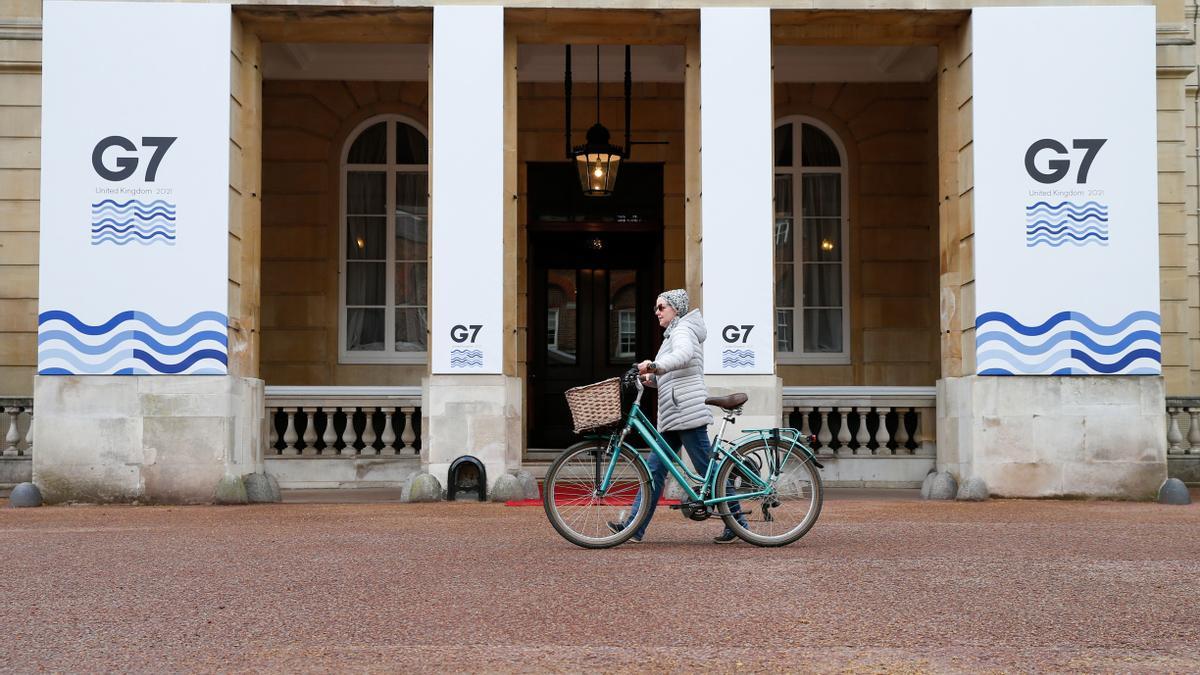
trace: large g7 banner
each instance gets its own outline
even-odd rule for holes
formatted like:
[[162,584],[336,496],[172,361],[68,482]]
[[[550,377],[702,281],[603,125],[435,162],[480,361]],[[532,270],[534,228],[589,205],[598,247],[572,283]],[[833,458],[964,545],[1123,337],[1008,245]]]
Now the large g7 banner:
[[43,4],[43,86],[38,370],[41,375],[128,374],[226,374],[227,368],[228,225],[231,15],[228,4],[73,2],[48,0]]
[[1153,6],[979,8],[972,13],[975,298],[976,302],[976,372],[981,375],[1092,375],[1161,373],[1157,203],[1155,7]]

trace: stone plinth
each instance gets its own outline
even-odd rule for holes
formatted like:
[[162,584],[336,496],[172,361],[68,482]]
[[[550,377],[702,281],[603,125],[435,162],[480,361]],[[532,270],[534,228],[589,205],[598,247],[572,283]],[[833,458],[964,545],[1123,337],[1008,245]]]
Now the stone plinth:
[[[743,408],[743,414],[726,430],[725,438],[731,440],[735,438],[745,429],[780,427],[782,417],[782,380],[774,375],[705,375],[705,382],[710,396],[723,396],[738,392],[747,394],[748,399]],[[720,429],[722,413],[721,409],[710,406],[716,425],[710,429],[710,437]]]
[[938,469],[951,472],[962,482],[974,477],[983,478],[994,496],[1013,497],[1083,496],[1128,499],[1152,499],[1167,475],[1164,383],[1160,376],[968,376],[940,380],[937,384]]
[[33,459],[33,479],[49,502],[77,501],[94,502],[145,501],[165,503],[211,503],[222,478],[262,472],[263,381],[233,376],[39,376],[35,378],[36,434],[37,444]]
[[431,375],[427,382],[425,401],[422,408],[422,459],[427,471],[443,484],[447,485],[449,466],[456,459],[464,455],[475,456],[485,465],[489,493],[498,477],[521,467],[523,430],[522,426],[523,384],[522,379],[500,375]]

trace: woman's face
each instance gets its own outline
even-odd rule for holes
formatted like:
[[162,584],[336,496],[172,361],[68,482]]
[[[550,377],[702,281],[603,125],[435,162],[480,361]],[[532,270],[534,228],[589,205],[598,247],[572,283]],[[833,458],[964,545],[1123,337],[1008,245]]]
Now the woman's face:
[[655,308],[655,314],[661,327],[665,328],[669,325],[671,321],[675,319],[678,313],[662,296],[657,298]]

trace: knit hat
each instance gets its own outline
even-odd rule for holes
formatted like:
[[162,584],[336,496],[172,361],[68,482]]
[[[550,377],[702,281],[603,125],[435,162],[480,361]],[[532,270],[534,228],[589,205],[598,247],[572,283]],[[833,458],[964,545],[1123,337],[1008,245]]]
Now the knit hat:
[[663,298],[680,315],[687,314],[689,306],[689,299],[687,291],[683,289],[675,289],[662,292],[659,297]]

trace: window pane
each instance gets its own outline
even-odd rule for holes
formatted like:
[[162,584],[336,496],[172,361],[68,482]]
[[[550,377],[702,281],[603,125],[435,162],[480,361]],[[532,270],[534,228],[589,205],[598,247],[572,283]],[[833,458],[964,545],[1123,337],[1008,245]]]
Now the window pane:
[[823,131],[812,125],[804,124],[802,128],[801,150],[803,166],[841,166],[840,156],[835,144]]
[[805,264],[804,269],[804,284],[803,291],[805,307],[842,307],[841,270],[841,264]]
[[789,167],[793,165],[793,124],[786,124],[775,129],[774,138],[774,147],[775,166]]
[[348,172],[347,179],[346,213],[356,215],[373,215],[386,216],[386,174],[381,172]]
[[427,218],[428,210],[427,173],[398,173],[396,177],[396,252],[397,260],[424,261],[428,259],[428,225]]
[[386,304],[385,289],[386,263],[362,262],[347,261],[346,293],[346,304],[351,306],[358,305],[382,305]]
[[778,310],[776,313],[777,318],[776,327],[777,351],[782,352],[792,352],[795,350],[794,339],[794,314],[793,310]]
[[842,352],[842,310],[837,309],[804,310],[804,352]]
[[637,275],[635,270],[610,270],[609,275],[609,297],[608,304],[610,309],[609,328],[609,353],[612,358],[628,358],[633,356],[636,351],[636,315]]
[[841,219],[804,219],[804,262],[843,262],[843,248],[841,240]]
[[428,147],[426,137],[417,129],[409,125],[398,122],[396,130],[396,164],[428,164]]
[[366,259],[383,260],[386,256],[386,217],[380,217],[348,216],[347,221],[347,239],[346,246],[347,258],[353,260],[362,260]]
[[576,293],[577,283],[577,272],[572,268],[567,270],[547,270],[546,303],[548,314],[548,321],[557,317],[557,333],[555,342],[547,345],[547,365],[572,365],[576,363],[577,338]]
[[404,306],[427,305],[427,262],[401,262],[396,264],[395,293],[395,301],[397,305]]
[[347,350],[352,351],[382,351],[384,347],[385,334],[384,327],[384,309],[358,309],[352,308],[347,310]]
[[791,307],[795,306],[795,280],[794,273],[795,265],[791,263],[777,263],[775,269],[775,303],[777,307]]
[[351,164],[383,164],[387,163],[386,154],[386,122],[379,122],[366,129],[356,138],[349,151],[347,161]]
[[792,191],[793,180],[791,174],[777,174],[775,178],[775,260],[780,261],[793,261],[794,239],[794,207]]
[[802,177],[802,217],[841,217],[841,176],[837,174],[807,174]]
[[397,308],[395,318],[395,333],[396,338],[395,352],[423,352],[427,350],[427,312],[425,307],[417,307],[415,308]]

